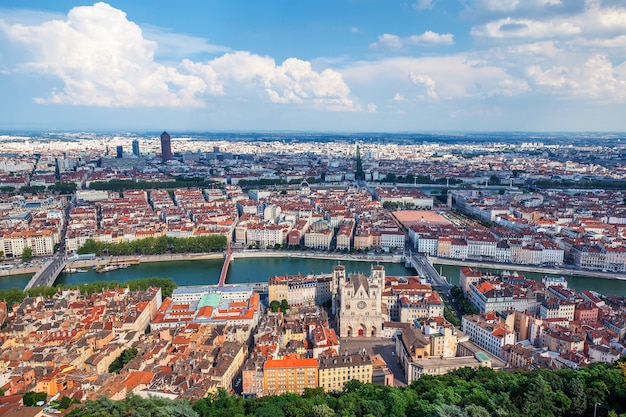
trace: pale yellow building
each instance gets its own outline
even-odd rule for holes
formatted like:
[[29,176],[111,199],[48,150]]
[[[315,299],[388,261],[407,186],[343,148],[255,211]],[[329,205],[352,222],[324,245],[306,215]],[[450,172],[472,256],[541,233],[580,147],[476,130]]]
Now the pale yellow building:
[[350,355],[338,356],[323,358],[319,358],[319,380],[318,385],[326,391],[341,391],[344,384],[354,379],[364,383],[372,383],[372,361],[369,355],[355,354]]

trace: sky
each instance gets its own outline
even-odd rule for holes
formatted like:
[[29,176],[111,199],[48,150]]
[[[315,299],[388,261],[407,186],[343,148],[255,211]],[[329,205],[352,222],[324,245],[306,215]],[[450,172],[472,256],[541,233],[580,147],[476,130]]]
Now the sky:
[[124,0],[92,3],[68,0],[3,0],[0,4],[0,130],[249,131],[400,132],[465,131],[626,131],[626,0],[289,0],[149,0]]

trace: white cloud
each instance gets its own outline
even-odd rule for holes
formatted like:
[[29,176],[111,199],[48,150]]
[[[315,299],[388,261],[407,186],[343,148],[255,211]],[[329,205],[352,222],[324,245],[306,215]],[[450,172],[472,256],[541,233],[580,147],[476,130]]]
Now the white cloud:
[[472,36],[496,39],[519,38],[534,38],[539,39],[543,38],[564,37],[568,37],[581,34],[584,29],[576,23],[568,21],[548,21],[544,22],[527,19],[515,19],[507,17],[507,18],[494,21],[480,27],[473,27],[471,31]]
[[37,103],[48,103],[105,106],[198,106],[202,104],[195,96],[205,90],[206,86],[202,78],[180,74],[176,69],[158,65],[153,58],[157,43],[144,39],[141,29],[134,23],[127,20],[125,13],[104,3],[97,3],[91,7],[76,7],[69,12],[66,20],[52,20],[29,26],[14,24],[4,28],[9,38],[24,45],[32,54],[33,60],[24,65],[26,70],[55,75],[64,82],[63,90],[53,92],[48,98],[36,98]]
[[431,10],[433,9],[436,2],[435,0],[419,0],[414,3],[413,7],[418,11]]
[[181,55],[219,52],[227,48],[211,45],[202,39],[151,29],[149,36],[136,24],[128,20],[125,13],[105,3],[97,3],[91,6],[73,8],[64,19],[47,20],[34,25],[2,24],[0,28],[12,42],[21,44],[31,55],[30,61],[18,67],[24,71],[55,75],[64,83],[62,89],[52,91],[48,97],[34,99],[38,103],[83,105],[113,107],[175,107],[204,106],[210,97],[223,97],[232,94],[237,101],[254,99],[276,103],[297,103],[327,110],[359,110],[350,98],[350,90],[339,72],[327,69],[320,72],[314,70],[308,61],[290,58],[278,66],[272,58],[244,52],[228,53],[205,63],[184,59],[179,64],[167,65],[157,62],[154,55],[161,49],[171,55],[173,49],[180,48]]
[[[419,86],[423,86],[427,97],[433,100],[438,100],[438,96],[435,90],[436,88],[436,83],[433,78],[427,75],[423,74],[416,74],[410,71],[409,78],[412,83]],[[419,98],[424,98],[424,96],[420,94]]]
[[290,57],[278,66],[271,57],[264,57],[246,52],[235,52],[223,55],[204,64],[188,64],[187,68],[194,74],[214,77],[220,80],[219,90],[230,95],[231,89],[234,94],[242,94],[250,89],[257,91],[264,91],[265,95],[274,103],[308,103],[333,110],[352,110],[356,108],[349,97],[350,90],[339,72],[328,69],[321,72],[314,71],[309,62]]
[[370,44],[369,47],[373,49],[399,49],[403,47],[403,40],[399,36],[391,34],[383,34],[378,36],[378,41]]
[[150,25],[142,25],[143,34],[145,39],[155,41],[157,44],[156,54],[168,57],[185,58],[197,54],[212,54],[229,52],[230,48],[226,46],[211,44],[206,39],[184,34],[174,33],[166,29]]
[[626,29],[626,7],[603,7],[592,1],[587,1],[585,7],[574,13],[565,13],[557,15],[540,15],[528,17],[513,13],[506,17],[493,20],[485,24],[474,26],[471,31],[472,36],[488,39],[513,39],[517,38],[536,39],[544,38],[587,39],[596,37],[615,36],[622,35]]
[[410,46],[437,46],[450,45],[454,44],[454,35],[449,33],[445,34],[439,34],[432,31],[427,31],[419,35],[413,35],[406,37],[402,37],[392,34],[383,34],[378,37],[378,41],[370,44],[369,47],[372,49],[401,49]]
[[[527,89],[526,81],[522,78],[514,76],[501,67],[481,61],[474,60],[464,53],[455,55],[411,58],[406,56],[375,61],[363,61],[355,63],[341,71],[345,80],[349,83],[354,94],[364,101],[377,102],[388,102],[391,96],[396,103],[403,103],[402,99],[420,99],[438,103],[443,105],[457,101],[482,100],[487,97],[500,96],[509,96],[526,93]],[[372,85],[379,86],[373,89]]]
[[544,71],[539,65],[534,65],[526,68],[526,75],[536,84],[540,86],[545,86],[557,88],[562,88],[568,86],[575,87],[575,84],[568,80],[569,69],[564,66],[554,66]]

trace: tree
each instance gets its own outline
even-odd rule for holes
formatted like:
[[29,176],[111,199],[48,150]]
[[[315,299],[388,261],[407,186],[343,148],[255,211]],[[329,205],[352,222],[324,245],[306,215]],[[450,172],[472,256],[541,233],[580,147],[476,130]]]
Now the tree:
[[317,404],[312,406],[312,412],[315,417],[331,417],[335,416],[335,411],[326,404]]
[[113,361],[110,365],[108,371],[111,373],[120,373],[124,365],[125,365],[129,362],[134,358],[135,358],[138,352],[136,348],[128,348],[123,351],[120,356]]
[[26,406],[32,406],[30,407],[37,405],[37,403],[41,402],[45,402],[47,395],[45,392],[37,392],[29,391],[23,394],[23,404]]
[[285,313],[289,308],[288,300],[284,299],[282,301],[281,299],[280,308],[281,312]]
[[21,257],[22,262],[26,262],[30,261],[33,257],[33,253],[32,248],[27,246],[26,248],[25,246],[22,252]]
[[496,185],[500,183],[500,180],[498,176],[494,174],[492,174],[489,179],[488,181],[489,185]]
[[64,396],[60,399],[58,399],[51,402],[50,405],[56,409],[61,411],[66,409],[72,404],[76,403],[80,403],[80,401],[71,398],[67,396]]
[[277,300],[272,300],[274,301],[271,301],[269,306],[271,311],[274,312],[278,312],[281,308],[281,302]]

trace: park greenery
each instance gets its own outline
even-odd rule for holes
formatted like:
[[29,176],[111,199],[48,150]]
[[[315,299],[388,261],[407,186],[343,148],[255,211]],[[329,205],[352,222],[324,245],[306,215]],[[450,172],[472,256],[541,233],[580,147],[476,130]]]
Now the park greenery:
[[517,416],[545,417],[598,415],[615,417],[626,416],[626,359],[614,364],[593,364],[577,371],[567,368],[555,371],[540,369],[535,370],[495,371],[489,368],[463,368],[441,376],[424,375],[407,387],[399,388],[361,383],[355,380],[348,382],[340,393],[324,392],[323,388],[307,389],[302,396],[291,393],[281,395],[245,399],[221,390],[195,402],[171,401],[156,398],[144,399],[131,394],[124,401],[113,401],[103,397],[72,411],[69,415],[74,417],[111,415],[116,416],[134,415],[211,417],[215,416],[306,417],[379,417],[386,416],[435,417],[458,416],[462,417]]
[[116,243],[117,244],[88,239],[83,246],[78,249],[77,254],[95,254],[98,256],[108,255],[113,256],[155,255],[169,253],[201,253],[217,251],[223,251],[227,246],[227,238],[222,235],[210,235],[208,236],[202,236],[186,238],[178,238],[166,236],[161,236],[157,238],[152,237],[128,242]]
[[550,180],[547,179],[543,180],[535,180],[532,185],[537,188],[544,189],[554,188],[561,189],[569,188],[574,189],[603,189],[626,190],[626,181],[622,180],[583,180],[579,181],[567,180]]
[[0,300],[6,301],[9,308],[16,303],[20,303],[27,297],[35,297],[40,296],[47,297],[51,297],[61,289],[79,289],[82,294],[91,294],[102,291],[106,289],[112,289],[124,287],[128,287],[131,291],[140,290],[146,290],[151,287],[155,288],[160,287],[163,297],[171,296],[172,292],[178,286],[169,278],[153,277],[127,281],[122,284],[116,281],[97,281],[89,283],[85,283],[69,285],[36,287],[26,290],[22,290],[18,288],[6,289],[0,290]]

